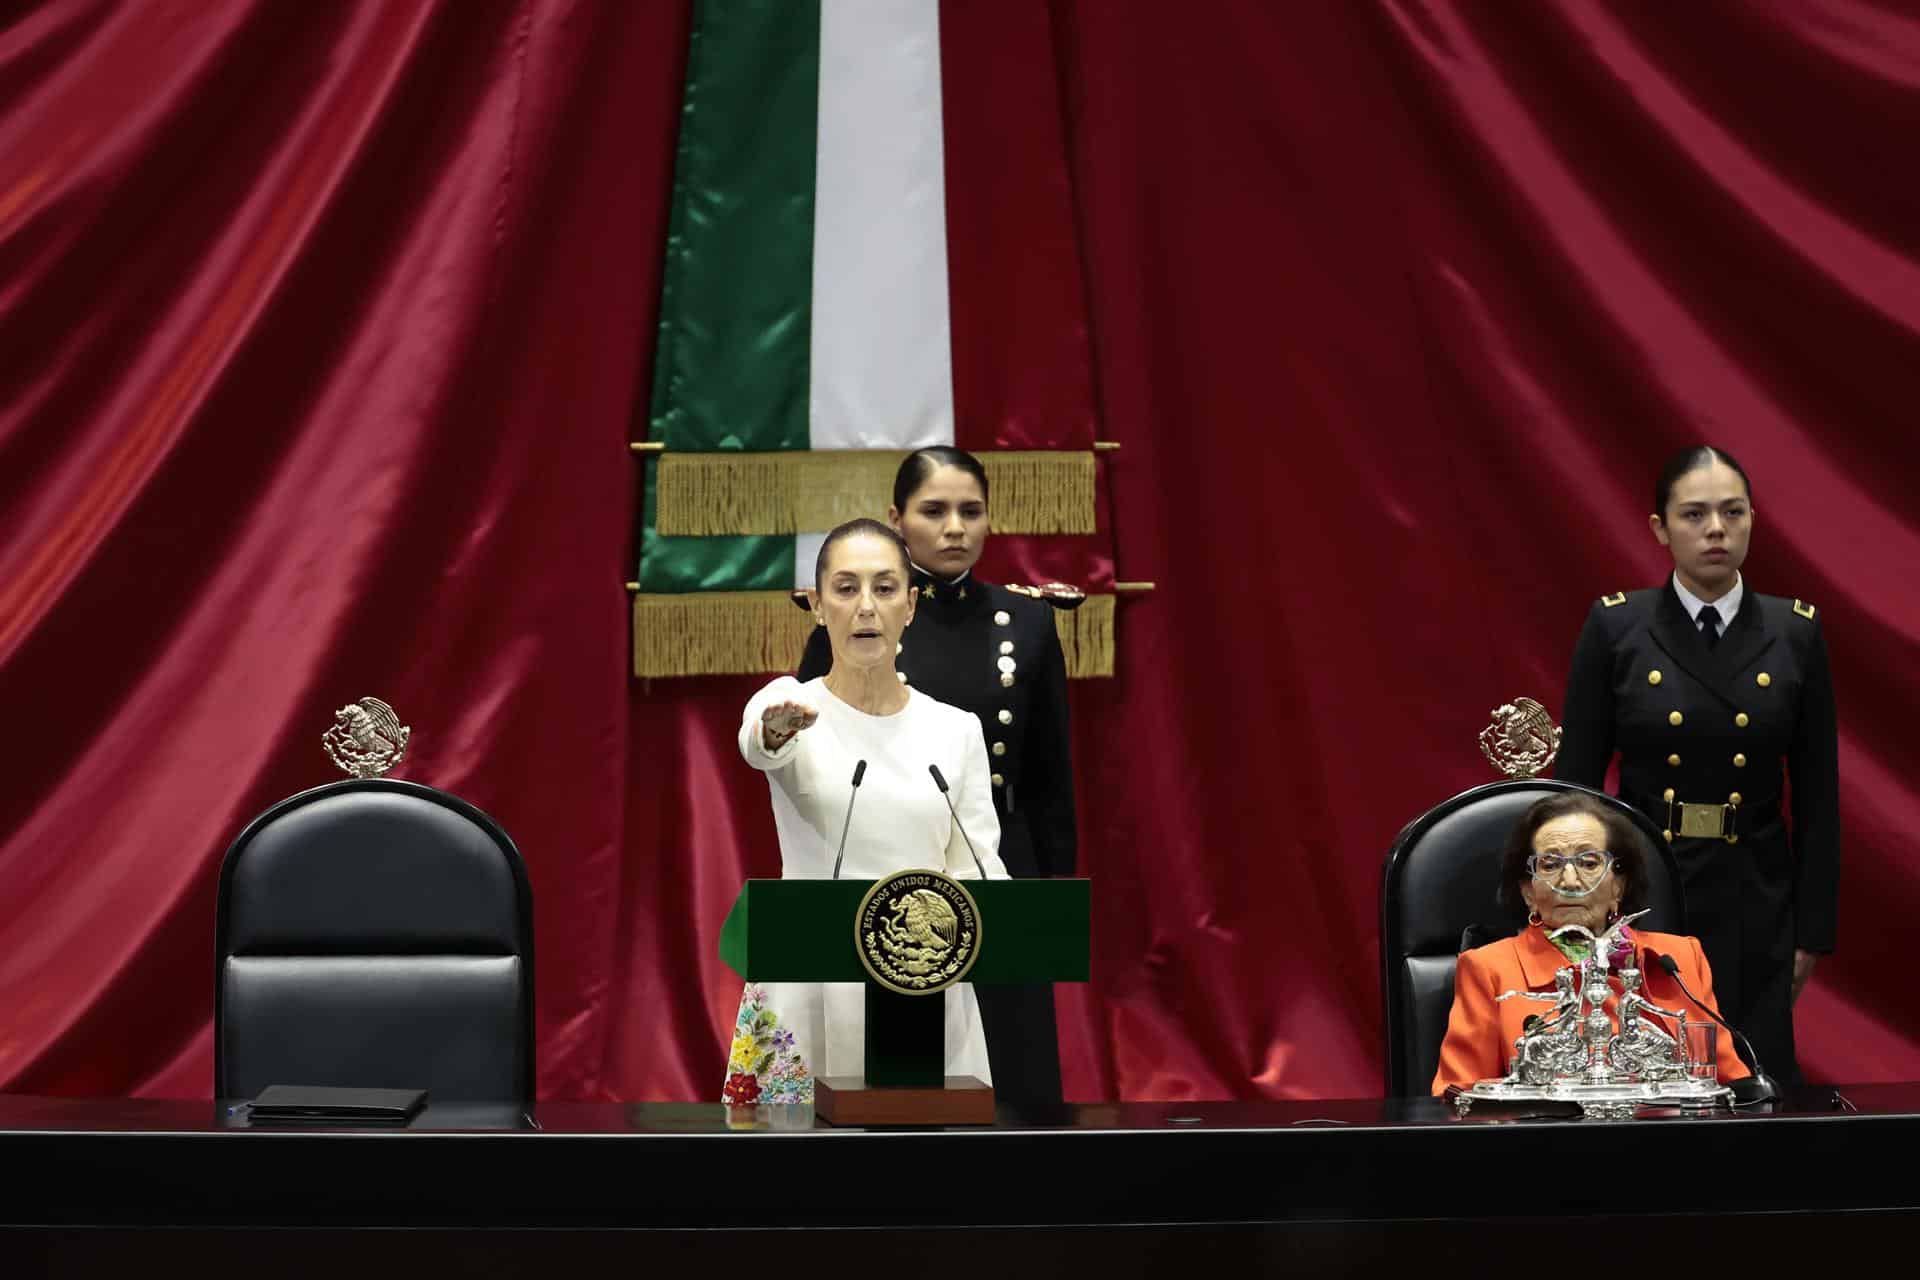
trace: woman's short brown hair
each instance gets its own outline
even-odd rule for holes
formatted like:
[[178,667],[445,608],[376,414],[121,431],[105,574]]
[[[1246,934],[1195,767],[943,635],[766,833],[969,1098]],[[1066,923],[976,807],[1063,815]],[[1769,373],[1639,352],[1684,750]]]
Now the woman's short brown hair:
[[1650,855],[1643,835],[1624,811],[1592,793],[1580,790],[1549,794],[1528,808],[1510,834],[1503,853],[1499,894],[1501,906],[1523,914],[1528,908],[1519,890],[1531,878],[1525,863],[1533,853],[1533,840],[1539,829],[1549,822],[1566,816],[1587,815],[1599,821],[1606,832],[1607,850],[1614,860],[1613,874],[1624,881],[1619,909],[1624,916],[1645,906],[1646,870]]
[[823,590],[825,573],[832,549],[839,543],[851,537],[862,536],[878,538],[892,546],[899,556],[903,579],[910,583],[912,575],[911,556],[905,540],[890,526],[868,517],[861,517],[844,522],[830,531],[819,547],[816,558],[815,590]]

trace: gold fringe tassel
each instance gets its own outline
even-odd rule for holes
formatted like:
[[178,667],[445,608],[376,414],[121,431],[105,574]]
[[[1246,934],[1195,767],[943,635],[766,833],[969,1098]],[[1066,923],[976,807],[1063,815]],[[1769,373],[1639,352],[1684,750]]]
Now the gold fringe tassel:
[[[677,593],[633,596],[633,668],[636,678],[791,672],[797,667],[813,623],[809,614],[795,607],[786,591]],[[1114,671],[1114,596],[1092,595],[1076,610],[1054,612],[1070,678],[1111,677]]]
[[[682,453],[669,450],[659,456],[656,475],[656,530],[668,536],[773,535],[823,532],[858,516],[882,517],[890,504],[892,478],[908,451],[872,450]],[[992,526],[997,532],[1019,534],[1082,534],[1095,532],[1095,456],[1089,451],[1002,451],[978,453],[990,481]]]
[[1054,619],[1063,649],[1069,679],[1113,677],[1115,660],[1114,624],[1115,614],[1115,598],[1112,594],[1089,595],[1077,609],[1070,611],[1055,610]]
[[993,527],[1003,532],[1021,534],[1090,534],[1096,532],[1095,493],[1096,462],[1092,452],[1003,451],[978,454],[989,479],[992,493],[990,508]]
[[788,593],[780,591],[675,593],[671,594],[637,594],[633,599],[633,663],[636,678],[788,672],[796,669],[813,622],[809,614],[795,607]]

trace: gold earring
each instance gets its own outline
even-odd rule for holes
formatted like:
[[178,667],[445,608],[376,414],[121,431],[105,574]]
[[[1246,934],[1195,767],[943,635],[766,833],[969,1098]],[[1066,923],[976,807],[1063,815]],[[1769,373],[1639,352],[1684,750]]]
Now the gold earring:
[[1528,920],[1528,924],[1535,927],[1540,926],[1543,922],[1543,918],[1537,909],[1529,912]]

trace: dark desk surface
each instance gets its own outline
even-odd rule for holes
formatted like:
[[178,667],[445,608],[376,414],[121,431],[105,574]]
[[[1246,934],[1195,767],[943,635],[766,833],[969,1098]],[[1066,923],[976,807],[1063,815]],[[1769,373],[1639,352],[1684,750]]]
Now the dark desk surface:
[[[1920,1210],[1920,1180],[1895,1174],[1920,1138],[1920,1084],[1809,1089],[1773,1111],[1661,1116],[1614,1122],[1459,1116],[1435,1099],[1067,1106],[1049,1114],[1008,1114],[993,1128],[850,1130],[816,1126],[804,1108],[760,1108],[734,1114],[717,1105],[541,1103],[532,1107],[432,1106],[409,1128],[252,1128],[243,1110],[208,1102],[0,1097],[0,1168],[10,1171],[0,1225],[68,1227],[579,1229],[1024,1227],[1375,1222],[1563,1217],[1656,1210],[1665,1185],[1693,1214]],[[1608,1182],[1630,1189],[1610,1206]]]

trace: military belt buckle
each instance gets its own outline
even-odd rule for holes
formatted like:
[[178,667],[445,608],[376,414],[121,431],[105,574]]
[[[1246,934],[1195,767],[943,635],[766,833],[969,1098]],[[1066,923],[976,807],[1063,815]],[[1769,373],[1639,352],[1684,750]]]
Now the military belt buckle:
[[1680,803],[1679,835],[1686,838],[1723,838],[1727,831],[1727,805]]

